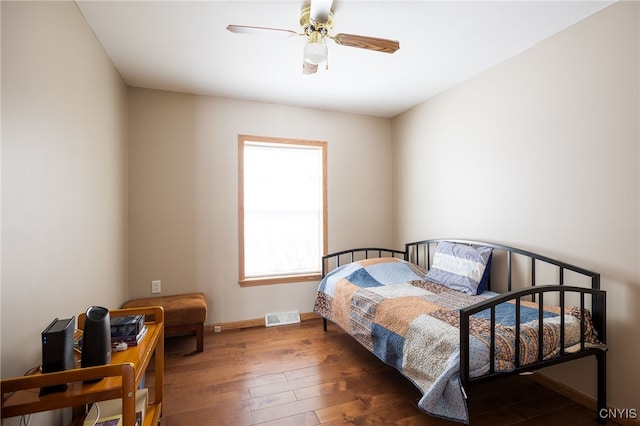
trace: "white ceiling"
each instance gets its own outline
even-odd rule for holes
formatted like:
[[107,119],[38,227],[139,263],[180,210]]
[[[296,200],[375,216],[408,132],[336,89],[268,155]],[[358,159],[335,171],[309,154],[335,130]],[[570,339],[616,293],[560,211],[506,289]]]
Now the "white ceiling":
[[270,27],[299,31],[299,12],[304,0],[260,1],[117,1],[76,0],[78,6],[126,83],[133,86],[266,102],[386,117],[392,117],[530,47],[613,3],[607,0],[569,1],[385,1],[335,0],[333,35],[341,32],[399,40],[401,49],[392,55],[329,43],[329,70],[321,66],[315,75],[303,75],[301,71],[304,37],[263,36],[231,33],[225,29],[228,24]]

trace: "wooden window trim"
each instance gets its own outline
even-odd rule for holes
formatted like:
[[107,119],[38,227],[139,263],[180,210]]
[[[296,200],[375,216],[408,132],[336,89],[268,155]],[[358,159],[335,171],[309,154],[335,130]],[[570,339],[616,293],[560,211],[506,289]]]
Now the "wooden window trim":
[[241,287],[246,287],[287,283],[295,283],[317,281],[321,280],[321,272],[306,274],[300,274],[249,278],[245,277],[244,270],[244,170],[244,146],[245,142],[261,142],[279,144],[302,145],[320,147],[322,155],[322,193],[323,203],[322,207],[323,233],[323,240],[322,255],[326,254],[328,247],[328,207],[327,186],[328,182],[327,173],[327,142],[297,139],[270,137],[239,134],[238,137],[238,220],[239,228],[238,232],[239,258],[239,283]]

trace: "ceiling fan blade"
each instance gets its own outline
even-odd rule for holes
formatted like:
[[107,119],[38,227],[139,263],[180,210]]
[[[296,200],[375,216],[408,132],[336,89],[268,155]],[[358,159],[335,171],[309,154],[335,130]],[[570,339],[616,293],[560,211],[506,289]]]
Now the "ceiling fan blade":
[[400,48],[398,41],[358,35],[340,33],[332,37],[335,42],[341,45],[366,49],[388,53],[393,53]]
[[331,0],[311,0],[310,7],[310,19],[318,23],[326,23],[329,18],[333,1]]
[[302,71],[303,69],[303,74],[313,74],[317,72],[318,66],[317,64],[312,64],[305,61],[303,61],[303,66]]
[[288,30],[271,28],[263,27],[247,26],[239,25],[228,25],[226,29],[234,33],[251,34],[270,35],[291,36],[295,36],[299,34],[294,31]]

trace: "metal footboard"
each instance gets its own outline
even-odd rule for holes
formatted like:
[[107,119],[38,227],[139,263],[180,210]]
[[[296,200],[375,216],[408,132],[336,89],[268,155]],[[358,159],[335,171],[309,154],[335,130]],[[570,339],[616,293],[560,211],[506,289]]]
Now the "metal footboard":
[[[592,321],[600,342],[605,343],[600,334],[606,327],[606,294],[603,290],[563,285],[544,285],[515,291],[491,298],[485,301],[460,310],[460,376],[463,389],[468,389],[472,384],[487,381],[501,376],[531,371],[572,360],[589,356],[597,356],[597,406],[598,420],[603,423],[607,420],[599,415],[606,409],[606,351],[600,348],[587,347],[584,332],[586,323],[585,310],[590,308],[593,317]],[[515,368],[507,372],[495,370],[495,352],[496,306],[507,302],[515,302],[515,326],[514,336]],[[490,314],[489,372],[479,377],[470,377],[470,319],[473,315],[488,310]],[[538,350],[536,362],[523,365],[520,358],[520,323],[521,303],[524,298],[538,300]],[[551,358],[543,359],[543,320],[545,295],[559,296],[560,318],[560,354]],[[580,302],[580,350],[576,352],[567,352],[565,345],[565,327],[564,310],[568,293],[578,295]],[[586,295],[591,300],[587,305]]]
[[355,248],[332,253],[322,256],[322,278],[324,278],[327,273],[340,266],[346,264],[359,260],[373,258],[390,257],[405,258],[405,251],[395,249],[383,248]]

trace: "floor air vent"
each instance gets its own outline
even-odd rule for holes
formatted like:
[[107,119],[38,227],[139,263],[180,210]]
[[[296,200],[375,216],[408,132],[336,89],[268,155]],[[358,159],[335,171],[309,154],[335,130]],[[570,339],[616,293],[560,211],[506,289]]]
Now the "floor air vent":
[[265,314],[265,325],[266,327],[297,323],[301,322],[300,321],[300,315],[298,311],[289,311],[291,312],[286,312]]

